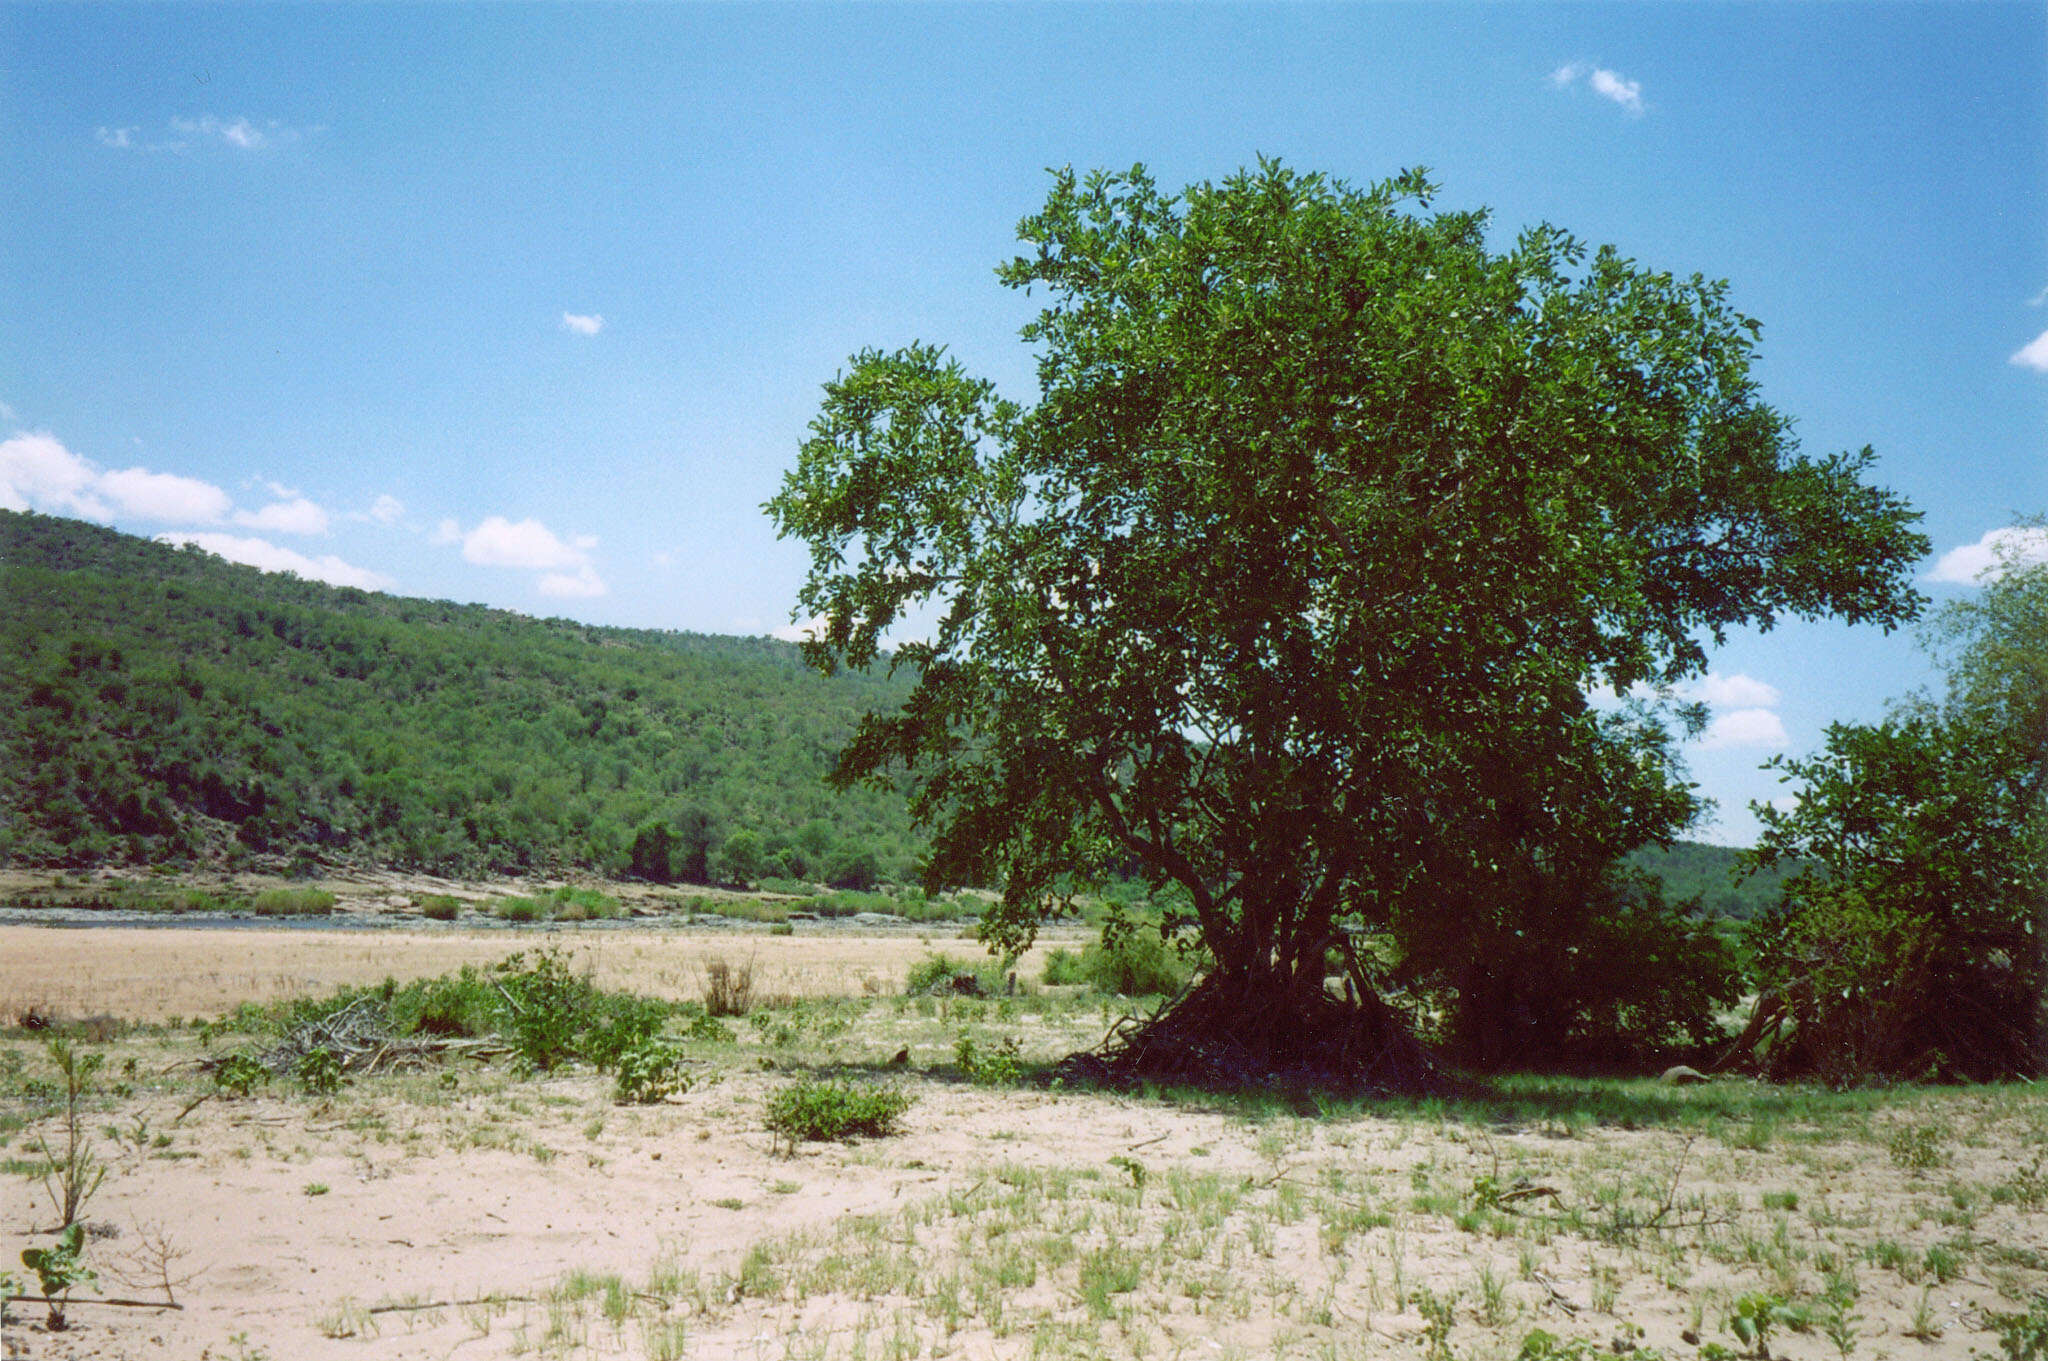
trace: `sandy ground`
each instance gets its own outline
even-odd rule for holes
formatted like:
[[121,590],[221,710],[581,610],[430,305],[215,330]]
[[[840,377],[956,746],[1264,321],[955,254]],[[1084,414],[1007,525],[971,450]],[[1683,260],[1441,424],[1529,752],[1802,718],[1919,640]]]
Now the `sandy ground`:
[[[704,965],[714,960],[753,967],[757,995],[767,999],[865,995],[899,991],[910,966],[936,949],[962,961],[986,959],[985,948],[953,929],[856,932],[836,928],[775,937],[760,929],[676,930],[658,925],[605,925],[324,931],[316,928],[91,927],[82,928],[0,925],[0,1023],[11,1022],[30,1005],[74,1017],[103,1014],[140,1022],[219,1016],[245,1001],[262,1003],[325,993],[342,984],[374,984],[389,976],[404,981],[497,962],[517,950],[559,945],[603,986],[676,1000],[696,999],[702,994]],[[1021,966],[1029,976],[1037,967],[1028,956]]]
[[[521,1357],[1424,1357],[1509,1361],[1532,1330],[1692,1359],[1703,1341],[1741,1351],[1725,1320],[1743,1294],[1764,1291],[1806,1312],[1770,1340],[1776,1358],[1998,1356],[1991,1320],[2048,1288],[2048,1103],[2041,1088],[1876,1098],[1847,1106],[1747,1088],[1626,1088],[1620,1115],[1450,1115],[1430,1108],[1322,1114],[1269,1105],[972,1086],[952,1063],[958,1035],[1048,1058],[1098,1038],[1105,1015],[1092,1006],[912,1001],[890,995],[925,944],[909,937],[560,932],[606,982],[689,997],[705,955],[750,950],[775,991],[853,999],[739,1024],[740,1043],[692,1050],[698,1084],[657,1107],[615,1106],[608,1080],[584,1071],[529,1079],[477,1063],[361,1081],[326,1099],[274,1092],[198,1103],[200,1038],[189,1028],[113,1040],[85,1129],[110,1172],[85,1212],[101,1277],[52,1333],[40,1304],[14,1304],[0,1335],[5,1358],[209,1361]],[[231,1003],[491,960],[521,943],[503,933],[12,929],[0,933],[3,996],[136,1018],[217,1013]],[[896,1137],[782,1149],[764,1126],[764,1105],[806,1070],[886,1079],[916,1098]],[[53,1217],[29,1158],[38,1134],[61,1138],[55,1120],[22,1121],[24,1080],[48,1073],[33,1035],[0,1040],[0,1250],[9,1265]],[[169,1245],[178,1312],[94,1305],[86,1295],[162,1300],[151,1244]],[[1832,1290],[1850,1351],[1828,1337],[1823,1312]],[[1484,1186],[1516,1193],[1489,1211]]]

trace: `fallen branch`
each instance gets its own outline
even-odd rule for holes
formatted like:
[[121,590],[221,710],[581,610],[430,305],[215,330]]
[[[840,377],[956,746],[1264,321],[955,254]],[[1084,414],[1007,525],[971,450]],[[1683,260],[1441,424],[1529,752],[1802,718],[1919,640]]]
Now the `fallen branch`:
[[[178,1302],[134,1300],[121,1298],[87,1297],[74,1296],[64,1302],[62,1306],[65,1310],[81,1305],[88,1305],[182,1311],[184,1306]],[[14,1294],[0,1297],[0,1304],[18,1303],[40,1305],[47,1305],[50,1301],[43,1296]]]

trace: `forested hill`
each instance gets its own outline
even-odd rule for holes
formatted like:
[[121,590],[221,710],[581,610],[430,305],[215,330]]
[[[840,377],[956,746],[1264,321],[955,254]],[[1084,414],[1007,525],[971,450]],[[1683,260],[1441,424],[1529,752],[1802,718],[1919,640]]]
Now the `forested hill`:
[[[795,646],[771,640],[601,628],[496,610],[325,586],[62,518],[0,512],[0,864],[239,864],[259,860],[393,865],[452,872],[571,869],[689,879],[778,875],[849,882],[910,876],[921,845],[895,792],[828,790],[822,777],[864,710],[902,702],[910,682],[846,673],[827,679],[805,669]],[[1709,912],[1746,918],[1776,894],[1775,879],[1731,883],[1735,851],[1683,842],[1636,856],[1678,900],[1698,895]]]
[[0,512],[0,863],[241,863],[268,856],[465,871],[571,868],[694,879],[729,868],[844,880],[908,872],[917,847],[899,796],[885,791],[830,792],[821,777],[865,710],[902,701],[908,681],[808,672],[793,646],[772,640],[614,629],[321,585],[61,518]]

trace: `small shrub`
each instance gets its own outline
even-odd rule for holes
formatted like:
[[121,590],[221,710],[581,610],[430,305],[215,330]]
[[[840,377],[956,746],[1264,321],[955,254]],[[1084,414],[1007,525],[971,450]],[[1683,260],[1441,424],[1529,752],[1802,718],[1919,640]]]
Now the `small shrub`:
[[308,889],[269,889],[258,893],[250,902],[251,911],[257,916],[278,917],[331,914],[336,902],[334,894],[322,890]]
[[1141,927],[1124,932],[1105,932],[1103,940],[1086,948],[1079,964],[1084,980],[1097,991],[1129,997],[1176,994],[1186,986],[1194,971],[1190,961],[1152,929]]
[[1894,1130],[1888,1141],[1888,1152],[1894,1164],[1904,1169],[1916,1172],[1930,1170],[1948,1163],[1948,1155],[1941,1147],[1938,1134],[1933,1128],[1925,1126],[1913,1126]]
[[959,961],[942,952],[931,952],[913,965],[907,975],[906,994],[914,996],[954,992],[972,996],[993,996],[1008,992],[1013,960],[1007,958],[986,960],[978,965]]
[[1986,1313],[1985,1321],[1998,1336],[2004,1361],[2048,1361],[2048,1294],[2035,1294],[2026,1312]]
[[721,1021],[702,1011],[693,1010],[683,1025],[683,1036],[691,1040],[715,1043],[735,1043],[737,1039],[735,1032]]
[[1085,984],[1088,980],[1082,965],[1081,954],[1058,946],[1046,951],[1041,980],[1048,986],[1065,986]]
[[566,956],[556,948],[537,952],[528,966],[526,952],[516,952],[494,967],[509,1010],[507,1033],[522,1063],[535,1070],[546,1070],[578,1054],[580,1036],[595,990],[588,980],[572,974]]
[[768,1103],[765,1122],[769,1131],[781,1137],[792,1152],[798,1142],[839,1140],[858,1136],[883,1137],[895,1132],[900,1118],[913,1102],[910,1096],[892,1088],[860,1085],[846,1082],[805,1079],[775,1094]]
[[602,1071],[615,1069],[625,1053],[655,1042],[674,1007],[662,1000],[621,993],[605,994],[594,993],[588,1000],[588,1019],[580,1047],[583,1055]]
[[547,906],[537,899],[525,897],[510,897],[495,901],[490,908],[493,915],[504,921],[519,924],[526,924],[540,921],[548,912]]
[[719,956],[705,962],[704,1008],[710,1017],[744,1016],[751,1008],[754,982],[752,961],[735,966]]
[[36,1274],[48,1311],[48,1327],[51,1332],[63,1331],[66,1326],[65,1309],[72,1288],[93,1283],[96,1275],[83,1264],[84,1225],[75,1220],[66,1224],[51,1247],[25,1249],[21,1254],[22,1263]]
[[966,1078],[980,1085],[995,1086],[1015,1085],[1023,1079],[1017,1039],[1008,1036],[992,1048],[984,1049],[978,1046],[970,1035],[963,1031],[958,1037],[955,1047],[956,1060]]
[[340,1055],[330,1048],[316,1047],[302,1054],[294,1064],[293,1075],[308,1096],[327,1096],[337,1092],[342,1084],[342,1061]]
[[213,1076],[218,1091],[233,1097],[249,1097],[256,1088],[269,1080],[270,1074],[255,1057],[247,1053],[234,1053],[224,1057],[215,1068]]
[[616,1063],[614,1100],[620,1104],[650,1105],[659,1103],[671,1095],[688,1090],[692,1080],[683,1069],[684,1059],[680,1051],[650,1035],[619,1053]]
[[423,916],[430,920],[443,921],[455,921],[459,915],[461,904],[458,899],[450,895],[429,895],[421,900],[421,911]]

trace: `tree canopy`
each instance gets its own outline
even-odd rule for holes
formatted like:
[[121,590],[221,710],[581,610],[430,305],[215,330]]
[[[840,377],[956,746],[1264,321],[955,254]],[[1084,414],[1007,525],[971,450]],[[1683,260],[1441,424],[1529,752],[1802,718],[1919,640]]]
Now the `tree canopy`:
[[834,381],[770,513],[814,554],[799,610],[818,619],[808,656],[823,669],[873,664],[903,620],[936,612],[928,636],[903,640],[892,658],[918,678],[900,711],[869,716],[836,767],[846,785],[914,771],[913,813],[933,831],[929,883],[1001,882],[1006,896],[984,925],[993,942],[1014,948],[1077,881],[1131,864],[1180,905],[1167,927],[1192,926],[1215,959],[1205,988],[1251,1061],[1284,1065],[1305,1036],[1285,1020],[1261,1043],[1256,1018],[1323,997],[1327,955],[1354,925],[1424,943],[1518,911],[1540,874],[1669,836],[1696,812],[1655,714],[1596,711],[1587,695],[1696,675],[1725,629],[1827,613],[1892,628],[1918,609],[1906,572],[1926,547],[1903,500],[1865,482],[1871,451],[1808,457],[1750,379],[1757,324],[1731,307],[1724,284],[1648,270],[1545,225],[1491,251],[1483,212],[1430,211],[1436,188],[1418,171],[1364,189],[1265,163],[1172,196],[1144,172],[1059,174],[1000,279],[1047,299],[1022,336],[1037,349],[1039,400],[1020,406],[928,344],[858,354]]
[[2048,749],[2048,565],[2009,552],[1986,577],[1976,595],[1947,605],[1932,621],[1925,639],[1948,670],[1948,693],[1904,700],[1879,724],[1832,724],[1819,754],[1776,762],[1802,790],[1791,808],[1757,807],[1766,828],[1754,858],[1763,866],[1797,855],[1806,866],[1784,884],[1781,903],[1755,923],[1759,970],[1768,991],[1743,1048],[1774,1040],[1759,1056],[1768,1070],[1840,1081],[1953,1077],[1984,1080],[2048,1072]]

